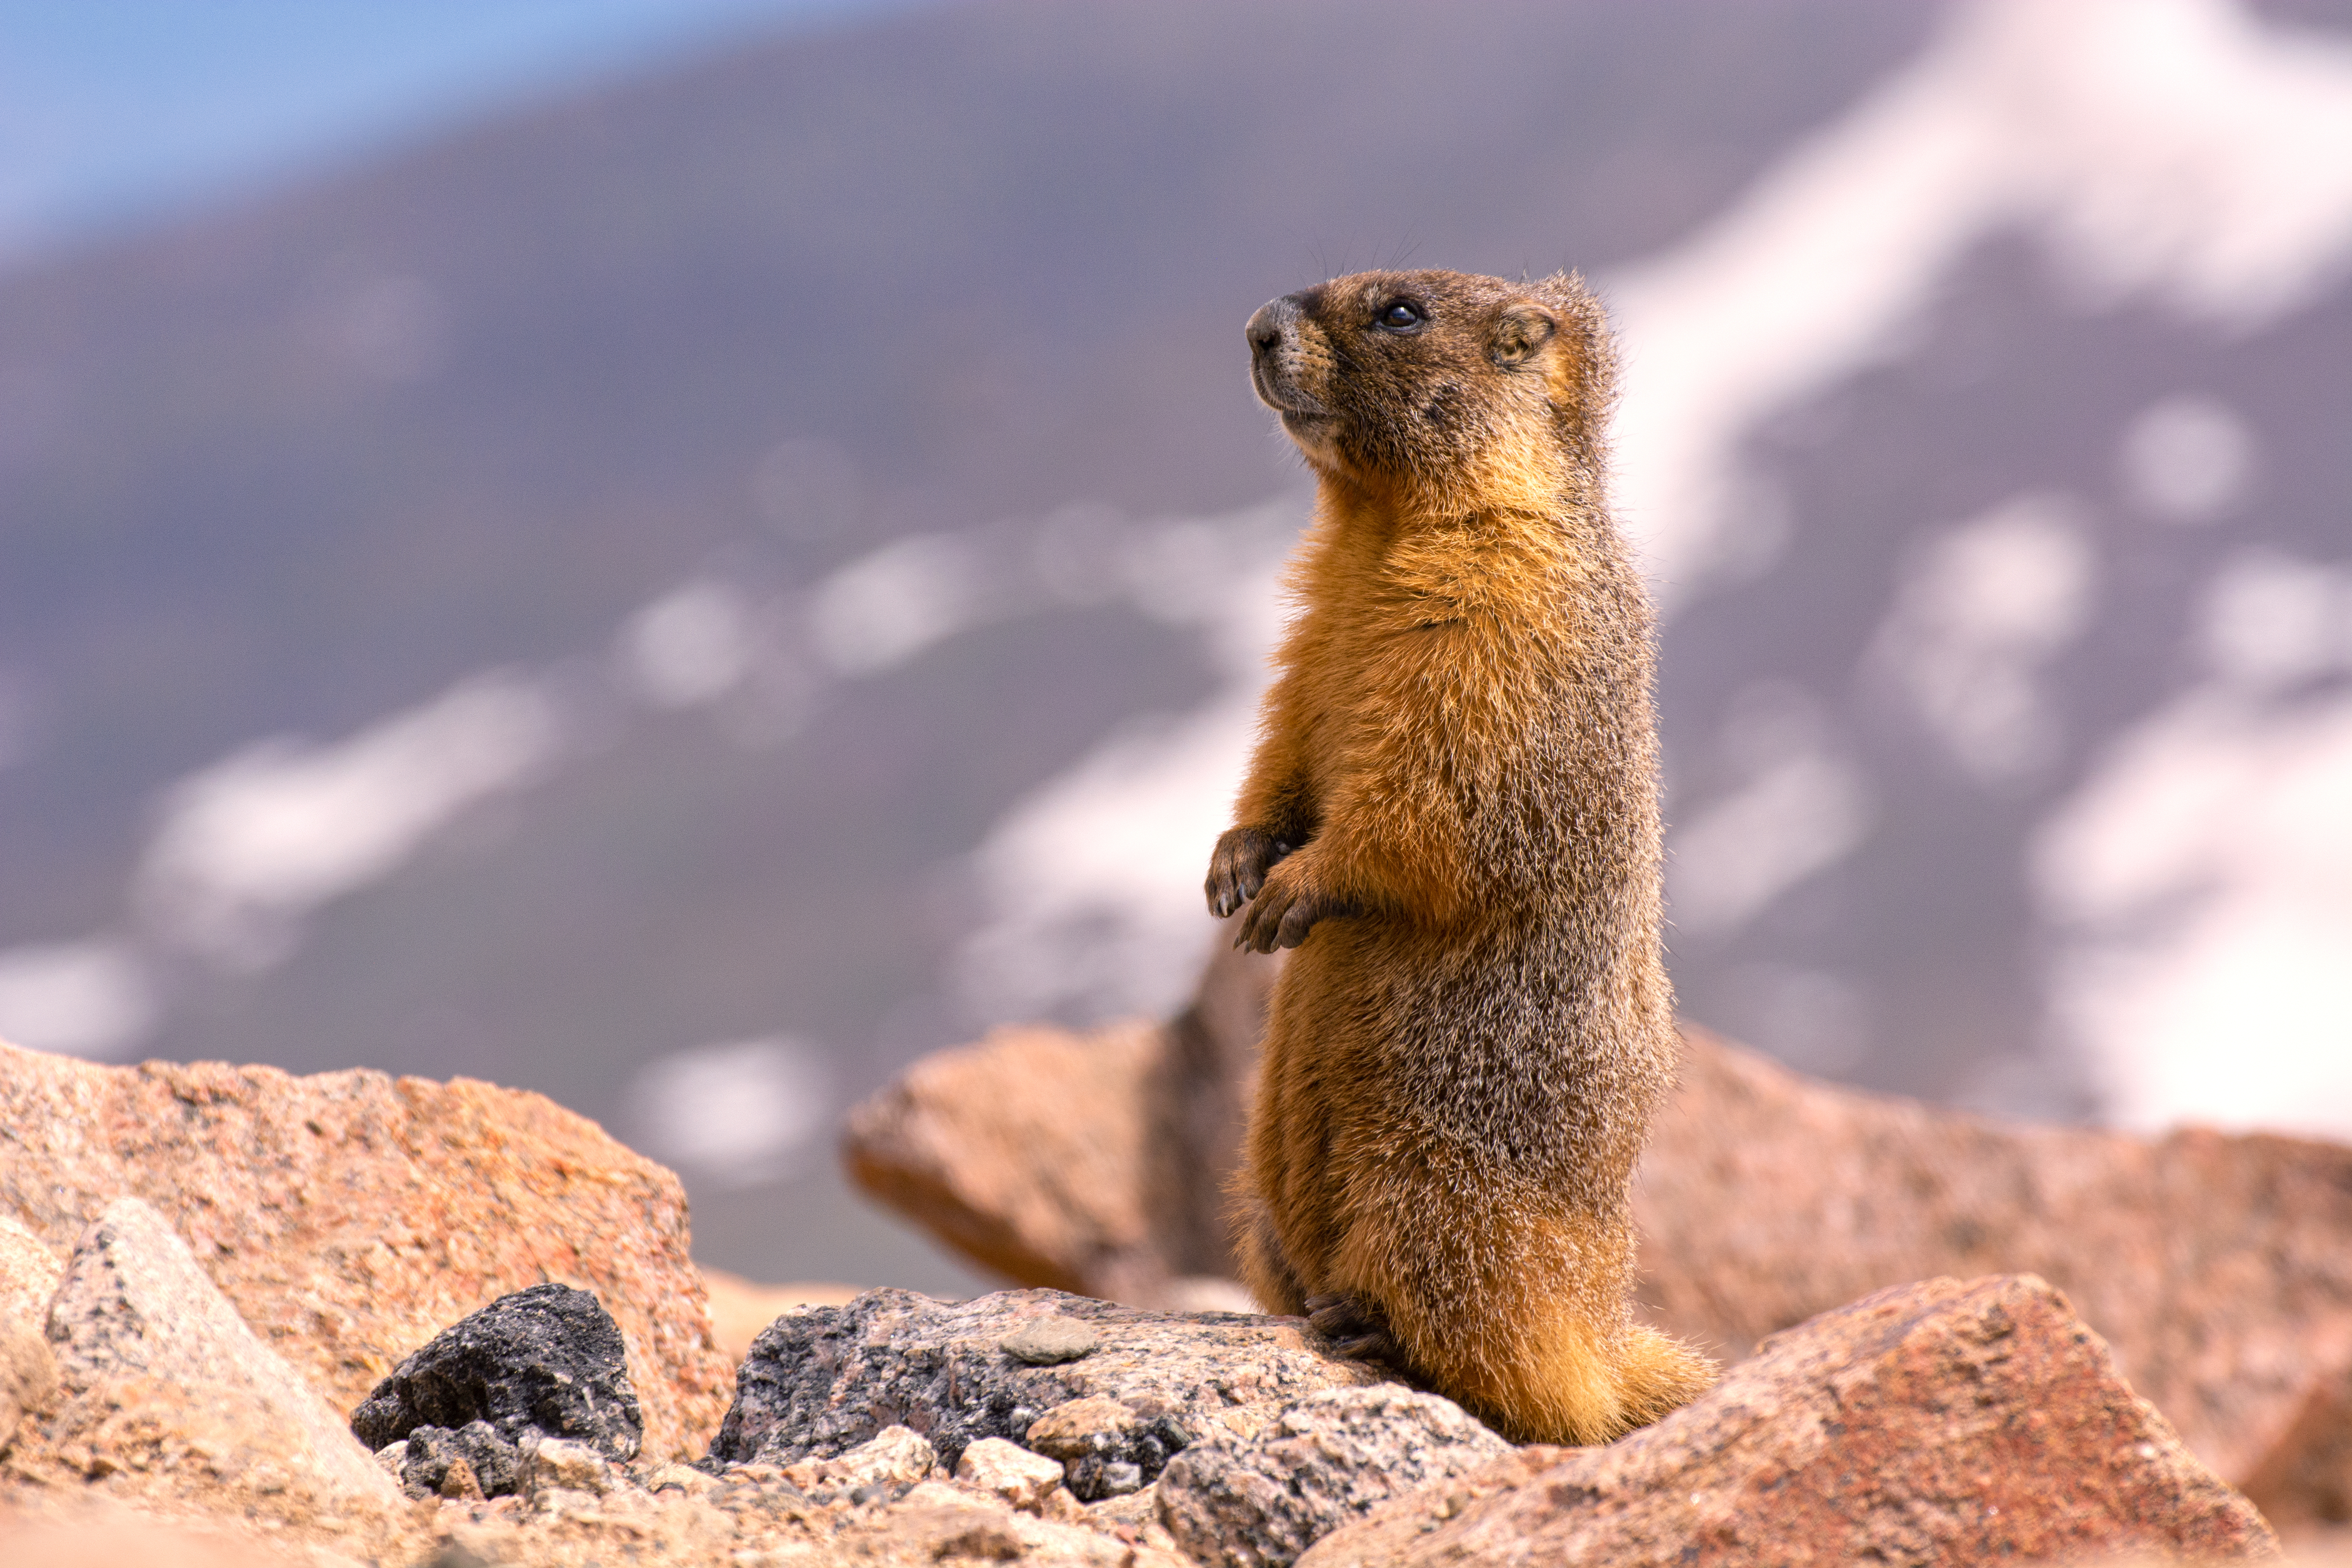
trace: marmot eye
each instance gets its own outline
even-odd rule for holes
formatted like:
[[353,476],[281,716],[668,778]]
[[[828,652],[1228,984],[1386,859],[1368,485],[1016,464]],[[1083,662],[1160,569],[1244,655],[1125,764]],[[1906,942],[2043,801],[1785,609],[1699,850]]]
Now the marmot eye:
[[1388,331],[1400,332],[1412,331],[1423,323],[1426,318],[1420,310],[1407,301],[1398,300],[1389,304],[1376,318],[1376,324]]

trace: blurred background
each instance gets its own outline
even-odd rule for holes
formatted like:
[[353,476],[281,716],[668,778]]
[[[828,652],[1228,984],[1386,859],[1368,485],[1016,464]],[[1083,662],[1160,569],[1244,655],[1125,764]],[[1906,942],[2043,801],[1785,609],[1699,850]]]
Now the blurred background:
[[1625,335],[1619,498],[1662,600],[1674,969],[1684,1012],[1814,1074],[2008,1115],[2154,1127],[2186,1120],[2352,1138],[2352,0],[1691,0],[1461,3],[755,0],[10,0],[0,4],[0,1036],[55,1052],[479,1077],[548,1092],[685,1175],[702,1259],[745,1274],[969,1291],[981,1281],[848,1192],[832,1157],[840,1112],[918,1055],[1008,1020],[1167,1013],[1187,994],[1211,937],[1198,881],[1239,774],[1308,482],[1247,387],[1241,323],[1260,301],[1339,271],[1391,264],[1591,277]]

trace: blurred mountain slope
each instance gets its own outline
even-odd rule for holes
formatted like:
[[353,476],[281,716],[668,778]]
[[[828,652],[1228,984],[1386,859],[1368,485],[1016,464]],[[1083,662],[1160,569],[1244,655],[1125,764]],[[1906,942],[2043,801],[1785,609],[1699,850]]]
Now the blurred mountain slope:
[[[762,455],[784,437],[826,437],[848,454],[866,497],[856,530],[796,552],[811,570],[894,532],[1048,510],[1076,497],[1167,512],[1254,501],[1286,469],[1234,368],[1234,324],[1268,293],[1440,237],[1447,264],[1510,270],[1610,261],[1655,244],[1721,201],[1773,146],[1909,45],[1924,16],[1871,6],[1465,7],[1440,26],[1419,7],[1102,8],[1030,5],[950,9],[745,57],[487,130],[327,188],[0,285],[0,496],[9,570],[0,579],[0,663],[30,672],[48,740],[41,761],[0,776],[0,854],[14,869],[0,939],[23,939],[100,918],[123,871],[124,834],[154,785],[260,733],[337,733],[482,665],[577,651],[639,597],[751,525],[750,480]],[[1750,68],[1777,40],[1795,69]]]
[[[967,856],[1023,800],[1122,735],[1147,739],[1226,689],[1205,610],[1153,607],[1162,546],[1257,563],[1285,521],[1244,511],[1300,481],[1246,388],[1238,325],[1262,300],[1334,271],[1400,261],[1498,272],[1615,269],[1673,247],[1929,45],[1940,10],[1871,4],[1339,5],[960,5],[749,53],[495,125],[307,192],[0,283],[0,949],[148,927],[142,866],[175,784],[271,736],[335,746],[489,669],[520,671],[562,719],[551,761],[246,963],[166,953],[152,1053],[484,1076],[540,1089],[656,1144],[646,1074],[675,1052],[772,1036],[821,1061],[828,1107],[975,1022],[955,973],[980,903]],[[2035,245],[1994,235],[1939,283],[1927,318],[1874,364],[1752,431],[1755,556],[1671,623],[1662,686],[1677,826],[1700,825],[1790,757],[1859,781],[1847,845],[1764,907],[1707,923],[1694,883],[1675,953],[1685,1007],[1803,1064],[1881,1086],[2080,1113],[2085,1090],[2063,1074],[2001,1087],[2039,1048],[2048,975],[2029,846],[2126,728],[2183,688],[2210,585],[2250,540],[2321,561],[2345,553],[2342,418],[2352,342],[2343,296],[2240,335],[2066,299]],[[2086,566],[2079,630],[2030,671],[2061,724],[2027,766],[1987,782],[1907,694],[1904,611],[1955,529],[1990,516],[1993,539]],[[679,1149],[708,1255],[753,1276],[959,1282],[860,1231],[818,1139],[783,1176],[739,1186]],[[2218,396],[2254,430],[2261,477],[2226,528],[2171,528],[2137,514],[2116,455],[2138,418],[2178,395]],[[667,595],[699,583],[736,595],[751,650],[723,695],[648,700],[627,650]],[[917,583],[943,539],[1001,598],[875,653],[828,617],[874,561]],[[1117,590],[1065,581],[1102,548],[1130,561]],[[2003,523],[2004,506],[2040,494],[2059,510]]]

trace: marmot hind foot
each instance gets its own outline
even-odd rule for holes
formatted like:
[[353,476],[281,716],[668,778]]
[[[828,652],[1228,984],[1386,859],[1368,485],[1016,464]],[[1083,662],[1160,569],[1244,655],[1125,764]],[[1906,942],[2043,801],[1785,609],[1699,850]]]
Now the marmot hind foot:
[[1324,1340],[1331,1353],[1342,1358],[1375,1363],[1403,1375],[1410,1373],[1410,1363],[1388,1326],[1385,1317],[1375,1304],[1344,1293],[1310,1295],[1306,1303],[1310,1328]]

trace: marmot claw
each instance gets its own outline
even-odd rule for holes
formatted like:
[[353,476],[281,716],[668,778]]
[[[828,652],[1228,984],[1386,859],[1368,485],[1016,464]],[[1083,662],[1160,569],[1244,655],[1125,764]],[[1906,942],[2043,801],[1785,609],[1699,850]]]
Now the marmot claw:
[[1343,904],[1318,893],[1296,868],[1296,863],[1269,872],[1252,900],[1233,945],[1238,949],[1265,952],[1297,947],[1318,921],[1357,913],[1353,906]]
[[1346,1359],[1375,1363],[1401,1372],[1406,1366],[1402,1352],[1377,1308],[1343,1293],[1310,1296],[1306,1302],[1310,1328],[1325,1341],[1332,1353]]

